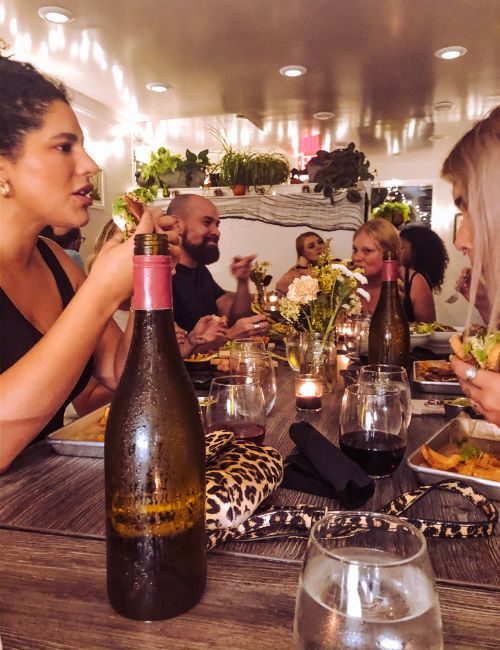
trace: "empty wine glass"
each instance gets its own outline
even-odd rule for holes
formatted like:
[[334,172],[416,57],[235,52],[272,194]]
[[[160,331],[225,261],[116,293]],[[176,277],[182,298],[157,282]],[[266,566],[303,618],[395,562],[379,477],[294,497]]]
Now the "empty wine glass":
[[412,412],[412,404],[410,384],[407,373],[404,367],[396,365],[384,364],[370,364],[361,368],[359,376],[359,384],[370,384],[387,386],[388,385],[393,385],[400,388],[401,394],[402,406],[406,422],[406,427],[408,428],[411,420]]
[[234,339],[231,343],[230,352],[230,356],[247,352],[266,352],[266,346],[264,342],[261,338],[255,337],[253,338],[246,338]]
[[294,636],[298,649],[330,650],[336,648],[347,650],[372,649],[441,650],[443,646],[441,615],[425,538],[414,526],[394,516],[361,512],[333,512],[312,527],[299,582],[294,621]]
[[255,380],[260,382],[264,395],[266,410],[266,414],[270,413],[276,401],[276,378],[271,356],[268,352],[254,351],[247,352],[242,351],[230,354],[230,372],[235,374],[248,376]]
[[345,389],[341,404],[340,421],[340,446],[343,451],[366,471],[374,479],[392,475],[403,459],[407,441],[407,431],[401,403],[401,390],[394,385],[352,384]]
[[251,377],[238,375],[215,377],[211,383],[206,409],[207,431],[227,430],[232,431],[236,438],[260,444],[264,442],[266,417],[264,395],[259,381],[254,381]]

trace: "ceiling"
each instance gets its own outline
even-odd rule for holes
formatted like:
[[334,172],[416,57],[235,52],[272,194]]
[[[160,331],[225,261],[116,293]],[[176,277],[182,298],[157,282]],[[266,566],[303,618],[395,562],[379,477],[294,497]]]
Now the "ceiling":
[[[61,0],[60,4],[74,14],[74,21],[62,28],[43,21],[36,13],[43,1],[0,0],[0,35],[12,46],[10,51],[18,59],[29,60],[65,81],[72,89],[112,109],[127,123],[161,120],[192,118],[180,123],[187,127],[216,119],[224,128],[237,123],[236,133],[247,127],[245,144],[279,147],[292,156],[311,153],[319,146],[331,149],[337,144],[352,140],[368,154],[386,153],[399,155],[432,147],[429,137],[447,135],[447,128],[467,127],[500,100],[500,0],[248,0]],[[449,45],[463,45],[468,54],[448,62],[434,57],[434,51]],[[302,64],[309,71],[301,78],[285,78],[279,74],[280,66]],[[171,84],[171,90],[160,95],[149,92],[144,85],[153,80]],[[326,121],[312,119],[317,111],[332,111],[336,117]],[[451,110],[436,111],[434,104],[445,100],[453,103]]]

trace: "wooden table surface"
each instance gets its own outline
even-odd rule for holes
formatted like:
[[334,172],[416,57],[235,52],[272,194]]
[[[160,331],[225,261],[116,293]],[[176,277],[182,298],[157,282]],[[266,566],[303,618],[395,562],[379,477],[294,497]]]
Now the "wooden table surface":
[[[4,649],[34,648],[292,648],[291,630],[295,594],[305,541],[295,539],[223,544],[209,554],[209,585],[203,601],[193,611],[172,621],[147,624],[132,622],[113,614],[105,595],[103,459],[60,456],[44,445],[28,449],[0,479],[0,635]],[[494,628],[500,614],[500,542],[498,536],[485,539],[428,539],[429,551],[439,587],[447,648],[498,648],[498,641]],[[342,382],[324,399],[322,412],[307,416],[295,410],[292,373],[285,368],[278,369],[278,401],[268,420],[266,440],[286,456],[294,447],[287,433],[291,422],[307,419],[332,441],[336,442]],[[456,520],[474,520],[482,515],[457,496],[436,491],[413,509],[411,515]],[[377,481],[375,495],[362,509],[375,511],[388,501],[419,484],[404,462],[392,478]],[[445,423],[440,416],[414,416],[410,427],[408,454]],[[342,509],[335,500],[278,488],[269,503],[292,505],[304,503]]]

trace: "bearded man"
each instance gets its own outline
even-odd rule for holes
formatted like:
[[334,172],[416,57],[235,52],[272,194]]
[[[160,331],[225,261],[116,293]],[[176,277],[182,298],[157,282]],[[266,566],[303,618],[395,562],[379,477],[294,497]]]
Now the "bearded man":
[[226,317],[229,327],[227,331],[228,338],[238,338],[265,332],[267,325],[266,317],[262,315],[251,315],[251,296],[249,288],[249,277],[254,256],[234,257],[230,269],[237,282],[236,292],[226,291],[216,283],[207,267],[219,259],[220,216],[216,207],[208,198],[192,194],[183,194],[174,198],[168,206],[167,214],[178,218],[182,227],[182,243],[180,260],[176,267],[176,273],[173,278],[174,317],[176,322],[181,328],[190,331],[202,316],[213,314]]

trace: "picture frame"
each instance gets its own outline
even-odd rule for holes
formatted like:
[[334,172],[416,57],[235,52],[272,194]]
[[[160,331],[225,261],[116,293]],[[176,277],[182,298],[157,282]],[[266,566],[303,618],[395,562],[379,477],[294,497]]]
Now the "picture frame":
[[91,177],[91,181],[94,187],[93,191],[90,195],[93,200],[92,208],[103,210],[104,208],[104,173],[101,167],[98,172]]
[[463,220],[463,215],[461,212],[457,212],[454,217],[453,232],[453,243],[455,243],[457,236],[459,230],[462,224]]

